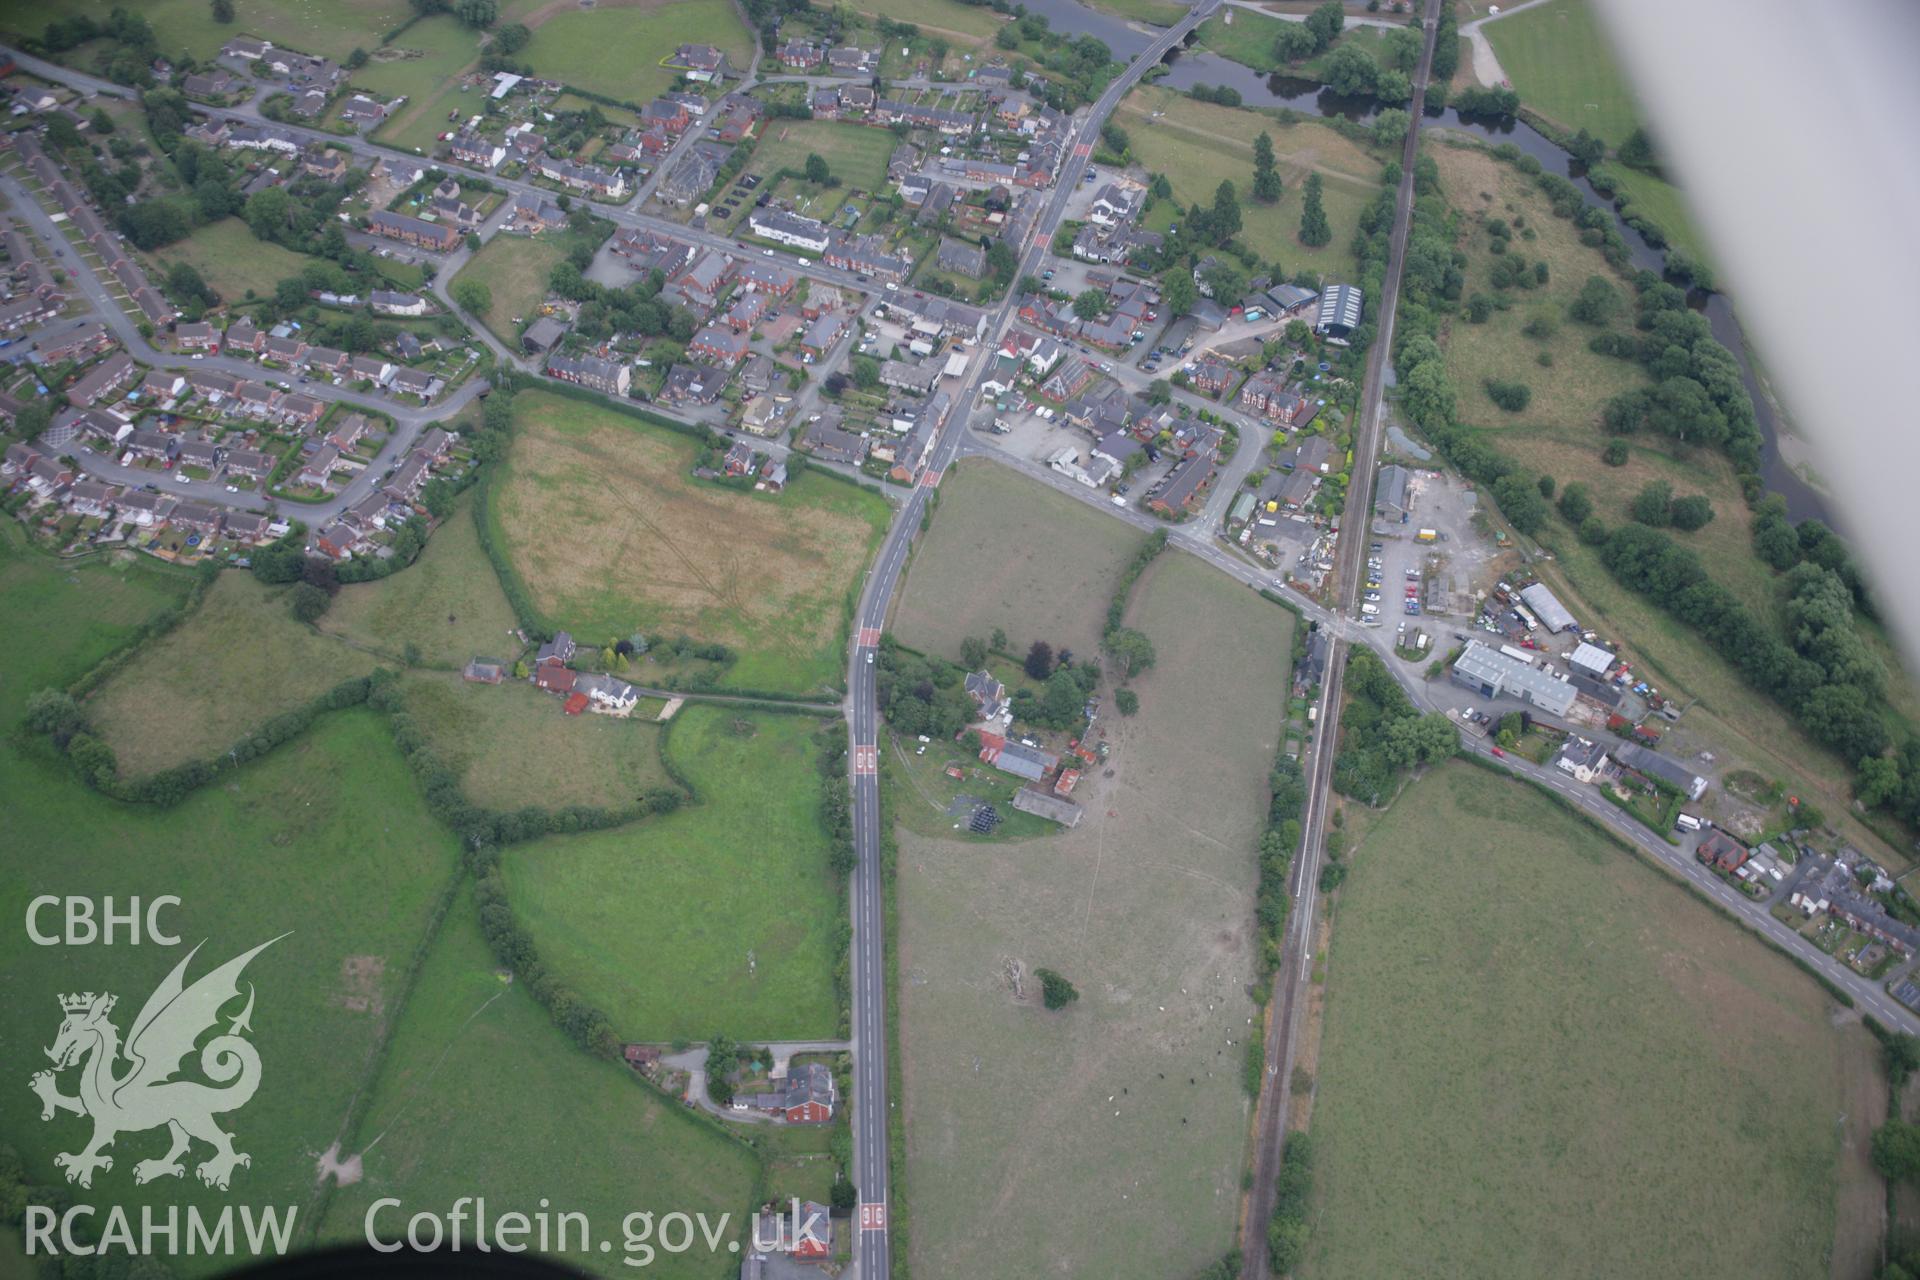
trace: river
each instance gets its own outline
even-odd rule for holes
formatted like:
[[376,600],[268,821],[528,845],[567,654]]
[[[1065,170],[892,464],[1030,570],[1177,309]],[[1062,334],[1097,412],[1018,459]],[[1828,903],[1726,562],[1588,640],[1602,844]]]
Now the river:
[[[1190,47],[1167,55],[1168,73],[1155,83],[1179,91],[1202,85],[1233,87],[1249,107],[1284,107],[1321,118],[1368,119],[1381,108],[1373,99],[1342,96],[1311,80],[1264,74],[1205,50]],[[1831,524],[1824,499],[1791,466],[1778,445],[1779,426],[1773,406],[1760,387],[1731,301],[1724,293],[1693,290],[1688,302],[1707,317],[1715,336],[1737,359],[1762,438],[1761,474],[1768,490],[1785,497],[1791,519],[1819,518]],[[1421,128],[1458,130],[1494,142],[1509,142],[1541,162],[1542,166],[1571,180],[1589,204],[1607,211],[1627,245],[1633,267],[1660,271],[1665,255],[1619,219],[1611,200],[1601,197],[1586,179],[1585,169],[1562,148],[1524,122],[1465,117],[1449,108],[1428,110]],[[1069,35],[1092,35],[1104,41],[1119,59],[1133,58],[1152,42],[1155,30],[1091,10],[1076,0],[1027,0],[1028,11],[1046,16],[1052,29]]]

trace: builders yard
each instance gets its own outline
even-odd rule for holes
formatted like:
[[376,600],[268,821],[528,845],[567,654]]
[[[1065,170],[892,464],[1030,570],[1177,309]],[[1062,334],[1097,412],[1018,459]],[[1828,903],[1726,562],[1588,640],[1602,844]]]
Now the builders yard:
[[[1306,1277],[1409,1274],[1609,1276],[1658,1274],[1754,1277],[1827,1275],[1829,1246],[1877,1236],[1882,1191],[1859,1153],[1886,1105],[1877,1047],[1787,960],[1545,798],[1459,763],[1426,777],[1371,827],[1338,900],[1313,1122],[1318,1192]],[[1738,1169],[1734,1202],[1700,1194]]]
[[492,490],[491,527],[538,610],[555,624],[596,645],[639,631],[727,644],[739,657],[721,679],[733,687],[811,694],[838,682],[844,663],[844,634],[859,576],[886,524],[888,509],[883,499],[822,474],[802,474],[779,496],[748,493],[693,478],[698,449],[692,441],[628,415],[535,391],[516,396],[517,438]]
[[[1127,620],[1155,640],[1159,665],[1135,682],[1142,708],[1136,717],[1103,716],[1111,763],[1079,784],[1086,816],[1075,830],[1037,841],[979,844],[900,832],[899,947],[912,1262],[916,1273],[1028,1279],[1037,1274],[1164,1278],[1191,1274],[1223,1252],[1235,1227],[1249,1103],[1242,1082],[1251,1005],[1253,857],[1288,686],[1289,615],[1185,556],[1166,554],[1140,580]],[[992,564],[1005,585],[1009,631],[1025,637],[1024,601],[1059,618],[1098,617],[1115,577],[1089,565],[1068,521],[1057,538],[1007,538]],[[901,612],[930,633],[936,606],[964,608],[967,598],[918,565]],[[949,479],[924,557],[945,536],[944,557],[956,555],[956,530],[987,525]],[[1041,1009],[1033,969],[1054,967],[1079,986],[1080,1001],[1058,1014]],[[1038,486],[968,480],[975,493],[1015,498],[1032,511]],[[992,624],[978,611],[944,630],[954,638]],[[1213,679],[1221,652],[1238,653],[1234,680]]]

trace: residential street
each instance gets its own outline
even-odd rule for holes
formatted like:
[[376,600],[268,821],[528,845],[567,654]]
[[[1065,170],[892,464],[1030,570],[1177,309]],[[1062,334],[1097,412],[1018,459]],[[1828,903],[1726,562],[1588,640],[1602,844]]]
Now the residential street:
[[[184,370],[211,368],[253,380],[269,373],[254,362],[216,355],[197,360],[152,348],[88,263],[74,260],[80,249],[70,243],[31,192],[11,175],[0,175],[0,189],[45,244],[65,251],[70,276],[89,303],[96,318],[108,327],[134,357],[157,368]],[[406,455],[422,428],[458,413],[487,383],[472,377],[451,396],[438,402],[414,407],[356,394],[317,380],[300,386],[302,393],[388,415],[396,428],[371,464],[348,481],[341,491],[320,502],[289,505],[287,512],[312,525],[322,524],[365,498]],[[214,480],[180,483],[169,474],[166,492],[227,507],[256,511],[277,510],[275,499],[257,492],[228,493],[224,483]],[[99,480],[137,488],[163,479],[155,472],[124,466],[99,453],[76,453],[82,469]],[[86,321],[77,320],[49,332],[63,332]]]

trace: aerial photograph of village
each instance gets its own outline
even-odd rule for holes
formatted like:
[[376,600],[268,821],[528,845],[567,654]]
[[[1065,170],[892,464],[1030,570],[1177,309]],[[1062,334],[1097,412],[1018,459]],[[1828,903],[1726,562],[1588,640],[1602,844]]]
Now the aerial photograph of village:
[[[531,1274],[804,1280],[1920,1277],[1920,925],[1920,596],[1899,508],[1913,464],[1910,396],[1857,408],[1911,356],[1845,358],[1834,347],[1911,352],[1911,313],[1853,314],[1855,290],[1907,307],[1920,273],[1898,234],[1912,175],[1861,188],[1842,134],[1919,109],[1915,84],[1850,100],[1845,42],[1913,53],[1920,21],[1879,0],[1853,15],[1708,0],[1684,18],[1642,0],[3,0],[0,15],[0,997],[0,1280],[200,1280],[270,1264],[308,1275],[523,1264]],[[1727,131],[1780,52],[1809,80],[1770,108],[1820,125]]]

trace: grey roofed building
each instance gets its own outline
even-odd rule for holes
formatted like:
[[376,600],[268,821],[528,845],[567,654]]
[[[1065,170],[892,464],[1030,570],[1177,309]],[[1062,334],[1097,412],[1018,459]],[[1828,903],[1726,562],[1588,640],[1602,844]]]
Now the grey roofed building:
[[1613,748],[1614,758],[1621,764],[1638,772],[1666,783],[1687,796],[1689,800],[1697,800],[1707,788],[1708,780],[1695,774],[1690,768],[1656,751],[1633,742],[1621,742]]
[[1604,676],[1613,663],[1615,655],[1602,647],[1582,641],[1568,657],[1569,664],[1575,671],[1583,671],[1595,677]]
[[1617,709],[1624,700],[1623,692],[1616,686],[1575,669],[1571,671],[1568,677],[1580,696],[1610,710]]
[[1010,741],[991,753],[990,763],[1003,771],[1031,781],[1036,781],[1045,776],[1058,762],[1058,757],[1051,753]]
[[869,444],[865,437],[848,431],[835,423],[823,421],[809,426],[806,439],[811,443],[815,455],[825,460],[857,465],[865,459]]
[[1006,702],[1004,685],[988,671],[967,672],[963,683],[965,691],[974,699],[983,720],[997,719]]
[[1545,585],[1537,582],[1521,590],[1520,598],[1550,632],[1557,633],[1575,628],[1577,622]]
[[1455,684],[1474,691],[1485,697],[1510,696],[1535,706],[1554,716],[1564,716],[1575,700],[1576,692],[1571,682],[1541,669],[1519,661],[1476,641],[1469,641],[1449,676]]
[[567,328],[558,320],[550,315],[538,319],[526,330],[522,337],[522,345],[525,350],[535,353],[543,353],[553,348],[565,334]]
[[971,279],[979,279],[984,276],[986,265],[986,251],[979,246],[948,238],[942,238],[936,256],[936,264],[939,269]]
[[1563,742],[1553,762],[1557,767],[1569,773],[1589,775],[1604,765],[1609,751],[1605,744],[1575,735],[1569,735]]
[[1015,794],[1012,804],[1015,809],[1049,819],[1069,828],[1076,827],[1084,812],[1081,807],[1071,801],[1032,787],[1022,787]]
[[1331,285],[1322,295],[1315,326],[1317,332],[1339,338],[1347,338],[1361,323],[1364,295],[1358,287],[1344,284]]
[[1374,499],[1376,513],[1383,517],[1396,520],[1410,513],[1409,481],[1411,476],[1407,469],[1396,464],[1390,464],[1380,469]]
[[1266,296],[1276,307],[1283,311],[1288,311],[1312,302],[1317,295],[1315,291],[1291,284],[1280,284],[1268,290]]
[[882,363],[879,378],[882,385],[923,394],[931,391],[939,377],[939,368],[932,364],[918,364],[889,359]]

